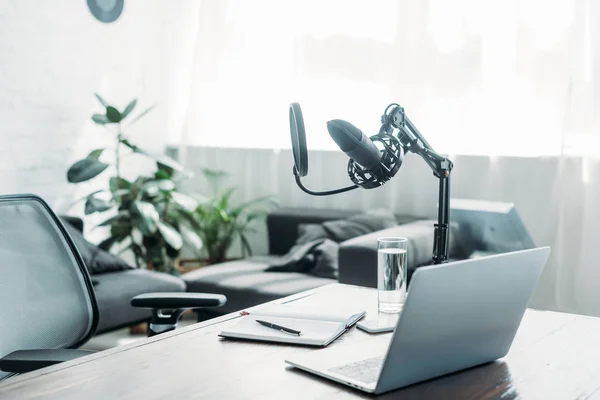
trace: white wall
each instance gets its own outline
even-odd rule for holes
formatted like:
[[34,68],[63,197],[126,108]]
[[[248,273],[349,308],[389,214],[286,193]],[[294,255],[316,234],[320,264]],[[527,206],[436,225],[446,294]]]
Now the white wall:
[[154,103],[159,106],[130,132],[133,138],[152,150],[160,152],[166,141],[167,131],[173,124],[169,111],[169,98],[176,94],[169,84],[171,73],[169,62],[178,47],[178,31],[190,1],[169,2],[158,0],[127,0],[121,18],[112,24],[102,24],[92,17],[84,0],[0,0],[0,138],[0,193],[32,192],[42,196],[59,211],[65,211],[76,191],[86,190],[66,183],[66,170],[71,163],[84,156],[93,148],[111,143],[110,134],[92,123],[90,115],[101,110],[92,93],[99,92],[110,102],[123,108],[132,97],[138,97],[138,111]]

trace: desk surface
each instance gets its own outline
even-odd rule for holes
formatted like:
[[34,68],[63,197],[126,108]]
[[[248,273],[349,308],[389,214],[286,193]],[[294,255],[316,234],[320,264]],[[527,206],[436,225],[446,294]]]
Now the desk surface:
[[[238,314],[231,314],[182,329],[19,376],[0,383],[0,399],[109,399],[203,398],[234,399],[238,398],[331,399],[372,396],[286,366],[284,359],[293,353],[311,351],[327,352],[334,349],[381,345],[381,341],[389,341],[391,334],[370,335],[354,328],[325,349],[313,349],[295,346],[226,340],[216,337],[221,329],[236,322]],[[528,310],[509,354],[499,361],[382,395],[377,398],[412,399],[422,398],[467,399],[483,398],[568,399],[600,398],[600,319],[576,315]],[[306,304],[358,304],[372,313],[376,311],[376,292],[372,289],[334,284],[285,298],[276,302],[296,301]]]

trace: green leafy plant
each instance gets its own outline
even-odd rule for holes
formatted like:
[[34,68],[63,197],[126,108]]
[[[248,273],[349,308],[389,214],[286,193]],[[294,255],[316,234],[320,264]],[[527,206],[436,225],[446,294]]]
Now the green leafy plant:
[[232,196],[237,188],[231,187],[220,191],[220,182],[228,175],[221,171],[205,169],[202,172],[211,185],[213,194],[209,199],[201,202],[195,210],[192,224],[203,243],[203,250],[208,257],[208,264],[220,263],[226,260],[227,253],[236,239],[240,240],[243,258],[252,254],[252,249],[248,239],[248,235],[256,232],[253,226],[254,222],[264,217],[275,204],[273,196],[260,197],[244,203],[236,205],[232,204]]
[[[111,125],[117,129],[113,133],[115,141],[115,147],[111,149],[103,148],[95,149],[85,158],[74,163],[67,172],[67,180],[73,184],[91,180],[106,170],[113,163],[115,174],[108,178],[108,188],[96,191],[84,197],[86,215],[96,213],[111,213],[110,217],[97,226],[109,228],[110,235],[98,246],[109,251],[115,247],[119,247],[119,252],[132,251],[137,267],[146,267],[163,272],[176,273],[174,262],[185,242],[198,251],[202,246],[202,241],[190,224],[198,204],[197,200],[178,191],[177,183],[184,174],[181,165],[166,156],[154,156],[131,142],[124,133],[125,121],[136,107],[137,99],[133,100],[121,111],[107,103],[103,98],[96,94],[97,98],[105,109],[105,114],[93,114],[92,119],[96,124],[104,126]],[[121,173],[123,158],[131,154],[139,154],[152,159],[156,164],[156,171],[146,176],[140,176],[133,180],[126,180]],[[152,110],[152,106],[131,119],[126,126],[130,126]],[[114,151],[112,162],[101,161],[101,156]]]

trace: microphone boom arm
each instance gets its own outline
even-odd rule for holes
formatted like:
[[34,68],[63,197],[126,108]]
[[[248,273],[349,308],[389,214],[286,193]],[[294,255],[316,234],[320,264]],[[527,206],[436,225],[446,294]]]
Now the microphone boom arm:
[[448,261],[449,229],[450,176],[453,164],[450,160],[434,151],[432,147],[421,134],[416,127],[405,114],[404,108],[397,104],[392,104],[386,108],[382,117],[382,126],[379,133],[385,133],[392,134],[393,128],[398,129],[398,139],[405,150],[419,155],[429,166],[432,170],[434,175],[439,179],[438,222],[435,226],[433,253],[433,260],[434,264],[444,263]]

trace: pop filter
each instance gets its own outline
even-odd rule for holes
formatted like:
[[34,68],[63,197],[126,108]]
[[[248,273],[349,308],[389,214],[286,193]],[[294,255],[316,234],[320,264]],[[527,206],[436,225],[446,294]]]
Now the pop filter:
[[300,178],[306,176],[308,171],[308,163],[306,139],[304,122],[301,108],[298,103],[291,103],[289,110],[290,129],[294,162],[294,174],[297,185],[306,193],[317,196],[323,196],[341,193],[358,188],[358,186],[354,185],[334,190],[315,192],[305,187],[301,182]]
[[307,175],[308,169],[307,149],[305,131],[302,111],[299,103],[290,103],[289,116],[292,147],[293,154],[296,172],[297,172],[298,176],[303,177]]

